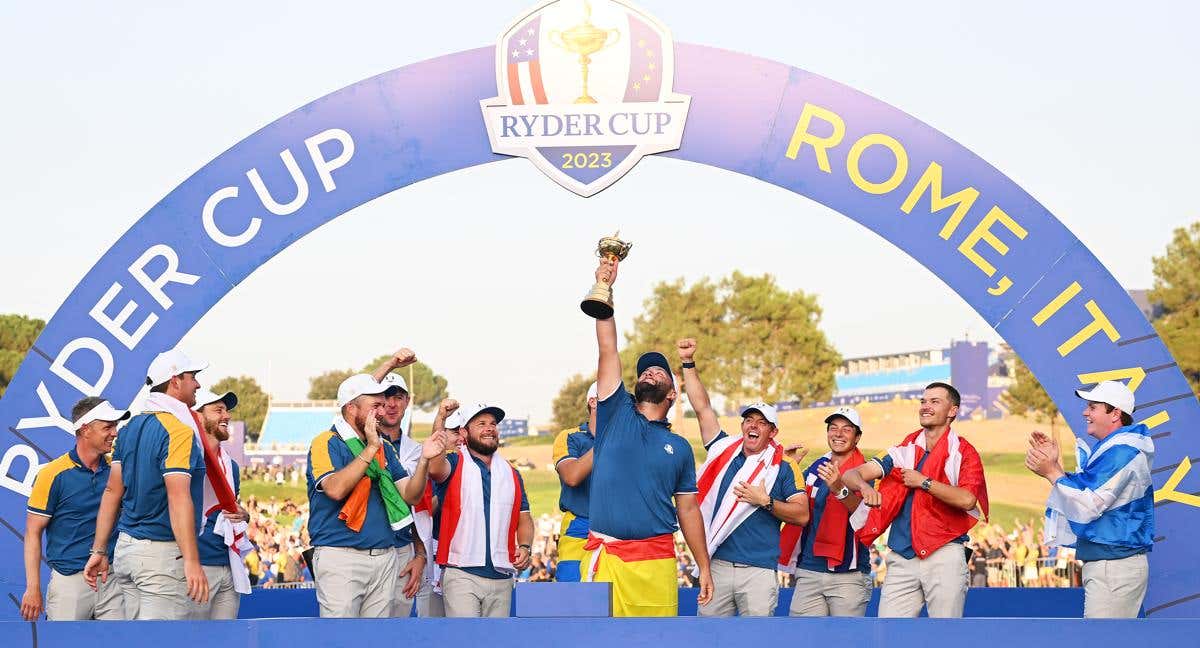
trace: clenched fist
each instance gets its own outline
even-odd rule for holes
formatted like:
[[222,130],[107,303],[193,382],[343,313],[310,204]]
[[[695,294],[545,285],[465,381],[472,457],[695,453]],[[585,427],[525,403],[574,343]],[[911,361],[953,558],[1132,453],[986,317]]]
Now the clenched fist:
[[607,284],[611,286],[616,280],[619,264],[619,260],[614,258],[602,258],[595,274],[595,278],[599,282]]
[[690,362],[693,360],[697,347],[697,341],[693,338],[686,338],[677,341],[677,351],[680,358],[683,362]]
[[416,354],[410,349],[406,348],[402,348],[393,354],[389,362],[393,369],[406,367],[417,362]]

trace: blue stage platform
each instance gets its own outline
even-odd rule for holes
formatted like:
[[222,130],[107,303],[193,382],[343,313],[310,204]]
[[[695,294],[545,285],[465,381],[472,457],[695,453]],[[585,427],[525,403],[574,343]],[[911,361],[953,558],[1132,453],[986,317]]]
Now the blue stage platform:
[[[1080,618],[1083,610],[1083,589],[1059,588],[971,588],[964,612],[967,617],[1009,617]],[[295,589],[291,590],[256,590],[254,594],[243,597],[239,618],[254,619],[288,617],[318,617],[315,589]],[[518,600],[525,596],[525,609],[541,610],[562,609],[566,598],[579,598],[574,592],[564,595],[564,588],[579,587],[579,585],[539,583],[518,585],[514,598],[513,615],[517,614]],[[679,616],[696,616],[696,589],[680,589]],[[776,616],[786,617],[792,594],[792,589],[781,589]],[[875,616],[878,608],[879,590],[875,589],[866,616]],[[529,596],[537,598],[537,602],[528,601]],[[525,614],[529,618],[537,615]]]
[[1078,646],[1088,648],[1146,646],[1196,646],[1200,621],[1183,619],[1085,620],[1077,619],[952,619],[782,618],[554,619],[399,619],[365,620],[282,619],[194,622],[0,622],[0,646],[7,648],[76,648],[82,645],[128,648],[161,648],[207,644],[224,648],[393,648],[397,646],[498,647],[544,645],[564,645],[573,648],[692,648],[738,646],[826,646],[832,648],[897,648],[909,646],[959,646],[965,648],[1040,648],[1044,646]]

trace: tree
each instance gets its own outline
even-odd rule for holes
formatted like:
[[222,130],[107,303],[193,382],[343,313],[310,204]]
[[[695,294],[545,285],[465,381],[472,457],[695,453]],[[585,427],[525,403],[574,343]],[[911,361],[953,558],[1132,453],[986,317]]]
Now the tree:
[[1001,396],[1001,400],[1010,413],[1019,416],[1027,416],[1037,421],[1049,421],[1052,436],[1056,438],[1055,427],[1059,412],[1058,407],[1034,376],[1031,371],[1020,358],[1016,358],[1013,382]]
[[575,427],[581,422],[587,420],[588,412],[586,404],[586,397],[589,387],[594,381],[594,377],[581,374],[576,374],[568,379],[553,402],[552,408],[555,431]]
[[[443,377],[437,374],[427,365],[419,361],[412,365],[393,371],[404,378],[409,387],[412,406],[418,409],[429,410],[437,406],[448,395],[448,381]],[[378,366],[392,356],[388,354],[379,357],[366,365],[362,371],[366,373],[373,373]]]
[[310,389],[307,396],[310,400],[336,400],[337,390],[341,383],[356,372],[352,370],[348,369],[346,370],[330,370],[310,379]]
[[654,350],[664,353],[673,366],[678,363],[674,352],[676,341],[685,337],[695,337],[700,342],[700,354],[705,358],[720,356],[724,328],[721,308],[717,298],[717,286],[705,278],[687,288],[682,278],[670,283],[661,282],[654,286],[651,296],[646,299],[643,312],[634,319],[632,330],[625,334],[626,345],[621,352],[621,366],[629,370],[622,375],[626,388],[632,393],[636,360],[643,353]]
[[1200,391],[1200,221],[1185,228],[1177,228],[1164,256],[1153,258],[1154,285],[1149,294],[1151,302],[1161,305],[1162,312],[1152,323],[1170,350],[1189,383],[1194,394]]
[[822,312],[815,296],[800,291],[790,292],[779,287],[771,275],[748,276],[736,271],[721,283],[722,303],[727,328],[723,340],[724,359],[712,380],[714,390],[737,403],[750,400],[774,403],[792,398],[805,402],[829,400],[836,386],[834,375],[842,360],[819,327]]
[[[834,375],[842,360],[819,327],[821,310],[815,297],[800,291],[790,292],[780,287],[771,275],[749,276],[736,271],[716,284],[706,278],[686,287],[682,279],[657,284],[644,305],[644,312],[635,319],[632,331],[626,334],[626,346],[622,353],[622,365],[631,368],[640,354],[653,349],[663,351],[674,364],[675,341],[686,336],[699,339],[697,358],[709,389],[735,403],[747,400],[774,402],[793,399],[810,402],[829,399],[835,387]],[[634,377],[627,372],[626,383]]]
[[246,441],[257,441],[260,435],[269,404],[269,398],[253,377],[246,376],[228,377],[216,382],[211,388],[214,393],[219,394],[229,391],[237,395],[238,399],[238,404],[231,416],[246,423]]
[[14,314],[0,315],[0,396],[2,396],[24,358],[32,347],[34,342],[41,333],[46,323],[42,320]]

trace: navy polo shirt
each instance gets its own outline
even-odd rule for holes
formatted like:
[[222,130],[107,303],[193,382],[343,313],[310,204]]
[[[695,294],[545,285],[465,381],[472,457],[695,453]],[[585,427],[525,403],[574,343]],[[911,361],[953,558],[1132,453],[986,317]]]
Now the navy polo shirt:
[[[356,455],[333,428],[318,435],[310,446],[306,471],[307,488],[310,505],[308,527],[311,545],[363,549],[374,549],[390,547],[404,547],[411,543],[412,524],[397,532],[393,531],[387,517],[386,508],[378,488],[372,483],[365,520],[360,532],[353,532],[338,516],[345,500],[333,500],[319,488],[320,481],[354,461]],[[408,476],[392,443],[384,438],[382,444],[387,464],[386,469],[394,482]]]
[[[811,519],[809,524],[805,526],[802,535],[802,549],[798,567],[811,571],[835,573],[846,573],[856,571],[869,574],[870,568],[869,552],[867,547],[856,539],[853,529],[847,523],[845,543],[843,551],[843,561],[833,569],[829,569],[827,558],[814,555],[814,543],[824,511],[829,493],[828,485],[819,477],[818,468],[831,459],[824,456],[817,459],[805,472],[805,483],[813,486],[810,502]],[[827,502],[829,506],[845,506],[835,498]]]
[[[738,564],[755,566],[775,570],[779,562],[781,526],[782,522],[771,513],[756,506],[750,516],[737,527],[717,549],[712,558]],[[780,464],[776,478],[769,490],[769,496],[776,500],[786,501],[801,492],[797,487],[794,472],[789,462],[785,461]],[[746,457],[744,453],[739,453],[732,457],[717,491],[716,502],[722,501],[736,474],[745,464]],[[713,444],[729,436],[722,430],[706,447],[710,448]],[[706,520],[710,525],[713,520]]]
[[[595,440],[586,423],[581,423],[578,428],[563,430],[556,438],[553,450],[553,461],[555,466],[565,459],[579,459],[594,447]],[[587,519],[589,512],[589,507],[591,474],[576,486],[569,486],[559,477],[561,487],[559,501],[560,511],[569,511],[577,517]]]
[[[228,550],[223,538],[214,533],[214,527],[217,517],[222,514],[221,510],[217,510],[205,517],[204,527],[198,539],[198,548],[201,565],[214,566],[226,566],[230,565]],[[233,491],[236,497],[240,492],[240,471],[237,462],[231,460],[233,475]]]
[[[490,478],[491,474],[490,465],[468,452],[468,454],[480,470],[481,476],[485,537],[485,565],[470,567],[455,567],[473,575],[491,579],[510,579],[513,575],[503,573],[496,570],[492,561],[491,553],[490,522]],[[451,477],[458,468],[460,456],[457,452],[447,457],[452,469],[445,480],[437,485],[436,492],[441,501],[445,502],[445,493],[451,481]],[[522,477],[518,471],[514,471],[517,479],[521,494],[520,511],[528,512],[530,507]],[[504,464],[503,468],[509,468],[508,464],[501,459],[492,459]],[[514,534],[517,529],[510,529]]]
[[193,430],[169,413],[145,413],[133,417],[117,436],[113,453],[113,463],[120,463],[124,490],[121,512],[117,527],[119,531],[138,539],[157,541],[175,541],[168,510],[168,502],[164,479],[166,475],[177,474],[190,475],[190,493],[193,503],[195,529],[201,529],[203,489],[205,466],[201,448]]
[[[97,511],[109,477],[110,467],[108,458],[101,456],[95,472],[85,466],[74,448],[67,453],[44,465],[36,476],[27,507],[29,513],[50,518],[46,531],[45,555],[50,567],[64,576],[81,572],[89,558],[95,536]],[[115,529],[107,542],[108,555],[112,555],[116,539]]]
[[[908,560],[916,557],[916,553],[912,545],[912,512],[914,489],[908,489],[905,500],[900,512],[890,526],[888,545],[890,549]],[[871,459],[882,467],[885,476],[894,469],[894,462],[890,454]],[[916,465],[915,470],[921,471],[926,461],[932,453],[926,451]],[[964,543],[968,540],[968,536],[964,534],[950,542]]]

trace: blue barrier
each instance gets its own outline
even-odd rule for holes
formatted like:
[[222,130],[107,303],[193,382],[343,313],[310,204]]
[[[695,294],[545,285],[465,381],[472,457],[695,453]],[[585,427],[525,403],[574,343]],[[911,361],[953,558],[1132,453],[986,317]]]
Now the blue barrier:
[[[1083,590],[1078,588],[971,588],[968,595],[964,612],[965,617],[984,618],[1080,618],[1083,611]],[[574,616],[597,616],[594,597],[588,596],[584,589],[600,585],[539,583],[535,584],[519,584],[514,595],[513,614],[527,618],[573,616],[564,612],[575,610]],[[318,609],[313,588],[287,590],[257,590],[251,595],[243,597],[239,617],[243,620],[289,617],[317,617]],[[694,587],[679,590],[679,617],[695,616],[697,591]],[[776,616],[786,617],[793,590],[784,587],[780,592]],[[878,612],[879,592],[875,589],[866,615],[873,618]]]
[[1193,645],[1200,623],[1193,619],[1085,620],[1075,619],[903,619],[845,618],[694,619],[673,618],[665,619],[400,619],[364,620],[286,619],[195,622],[0,622],[0,644],[6,648],[75,648],[83,643],[124,648],[144,648],[202,642],[224,648],[375,648],[392,648],[397,645],[487,646],[527,646],[533,642],[568,643],[573,648],[612,648],[616,646],[667,648],[706,646],[763,646],[798,643],[846,648],[896,648],[902,646],[955,645],[976,648],[1007,648],[1030,646],[1128,646],[1134,641],[1142,645]]

